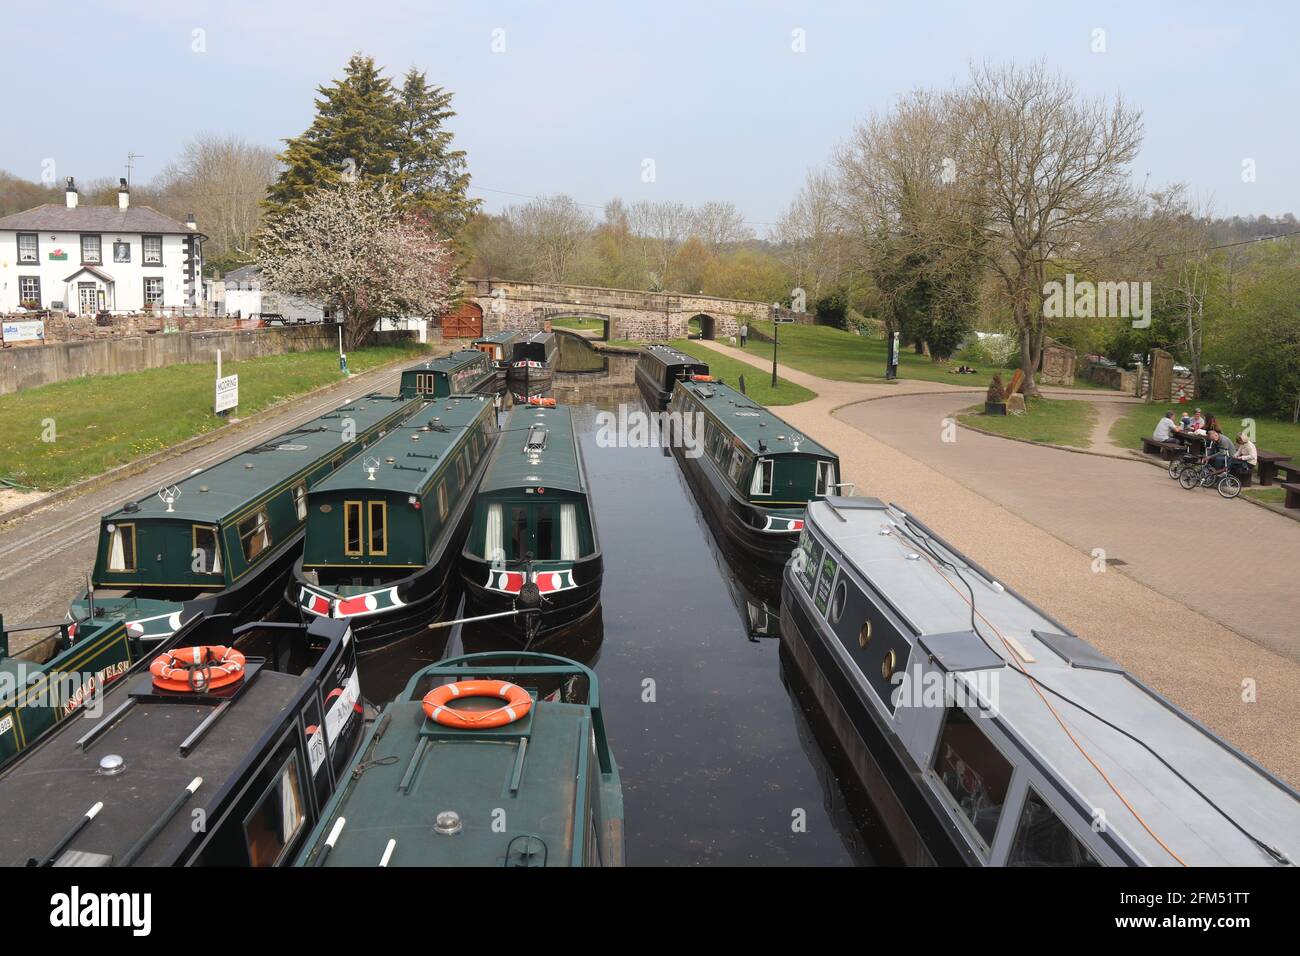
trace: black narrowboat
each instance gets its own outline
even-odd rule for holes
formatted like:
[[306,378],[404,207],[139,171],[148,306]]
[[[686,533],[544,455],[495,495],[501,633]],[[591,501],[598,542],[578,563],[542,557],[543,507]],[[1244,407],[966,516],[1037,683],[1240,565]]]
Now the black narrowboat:
[[400,381],[400,394],[402,398],[443,398],[453,395],[466,395],[486,390],[494,384],[496,373],[491,360],[484,352],[475,348],[460,350],[403,370]]
[[361,654],[422,629],[444,612],[472,514],[474,495],[499,436],[494,403],[485,395],[442,398],[423,407],[419,413],[393,429],[365,453],[317,484],[309,492],[305,546],[288,583],[287,599],[302,615],[350,619]]
[[665,344],[652,344],[641,348],[635,371],[635,379],[641,393],[652,410],[665,410],[671,399],[675,383],[681,379],[709,380],[709,364]]
[[570,407],[517,406],[510,411],[474,503],[474,517],[463,552],[461,572],[469,605],[478,613],[523,612],[508,621],[517,636],[529,642],[582,621],[599,608],[603,566],[586,474]]
[[782,648],[808,684],[905,863],[989,866],[1292,866],[1300,857],[1300,793],[1208,730],[943,540],[910,513],[872,498],[832,497],[809,504],[799,548],[784,569],[781,617]]
[[559,350],[558,340],[555,332],[535,332],[515,341],[512,355],[507,373],[507,379],[513,392],[531,395],[534,389],[550,386],[558,366]]
[[838,491],[839,462],[835,453],[799,433],[781,419],[740,392],[720,382],[679,379],[675,387],[669,412],[681,416],[681,433],[686,440],[673,442],[673,449],[700,504],[720,531],[751,557],[780,566],[788,558],[799,537],[807,502]]
[[125,620],[129,636],[147,645],[171,635],[180,625],[182,603],[202,597],[214,597],[213,613],[232,613],[244,620],[256,619],[280,602],[284,582],[301,552],[309,489],[415,412],[424,402],[371,393],[186,478],[153,496],[134,501],[102,517],[92,588],[111,590],[110,596],[92,591],[72,603],[69,616],[81,632],[109,628]]
[[187,622],[158,655],[143,658],[78,717],[64,721],[0,772],[0,804],[6,808],[0,835],[0,866],[274,866],[292,863],[350,765],[366,730],[353,640],[347,622],[316,618],[309,624],[251,622],[240,626],[231,615],[199,615]]

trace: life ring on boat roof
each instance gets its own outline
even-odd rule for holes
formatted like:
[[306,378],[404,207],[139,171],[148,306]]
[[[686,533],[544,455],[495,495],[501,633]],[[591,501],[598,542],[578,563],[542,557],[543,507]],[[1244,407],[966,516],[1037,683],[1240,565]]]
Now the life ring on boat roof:
[[246,659],[242,653],[232,647],[213,645],[180,648],[160,654],[150,665],[154,686],[160,689],[183,692],[206,692],[231,685],[243,679]]
[[[498,680],[467,680],[438,686],[423,697],[423,711],[430,720],[448,727],[489,729],[507,725],[524,717],[532,707],[532,698],[527,690],[511,682]],[[449,707],[450,701],[470,697],[495,697],[504,699],[507,703],[495,709],[479,711],[470,711]]]

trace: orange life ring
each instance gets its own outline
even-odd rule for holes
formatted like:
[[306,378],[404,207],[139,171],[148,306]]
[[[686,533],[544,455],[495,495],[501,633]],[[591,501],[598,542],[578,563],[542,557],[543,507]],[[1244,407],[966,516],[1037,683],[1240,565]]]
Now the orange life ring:
[[[466,680],[436,687],[423,697],[423,710],[428,718],[445,726],[461,728],[495,728],[517,721],[528,713],[532,705],[532,697],[526,689],[507,681],[493,680]],[[470,697],[499,697],[507,702],[497,709],[479,711],[466,711],[447,706],[451,700]]]
[[243,679],[246,659],[242,653],[231,647],[216,645],[181,648],[160,654],[150,665],[154,686],[160,689],[184,692],[215,690],[235,683]]

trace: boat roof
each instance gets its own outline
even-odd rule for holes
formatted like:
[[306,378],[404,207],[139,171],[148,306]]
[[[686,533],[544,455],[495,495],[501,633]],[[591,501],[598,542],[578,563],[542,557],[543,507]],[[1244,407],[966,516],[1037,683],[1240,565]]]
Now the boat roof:
[[504,330],[491,333],[475,339],[475,343],[492,343],[496,344],[501,343],[508,342],[522,334],[516,330]]
[[443,356],[403,369],[403,374],[428,371],[450,373],[469,365],[485,361],[484,353],[477,349],[461,349]]
[[[420,494],[436,472],[443,457],[466,437],[468,429],[492,403],[486,395],[452,395],[429,403],[409,418],[394,427],[381,439],[315,484],[309,492],[309,496],[358,489],[372,492],[378,490]],[[366,462],[375,467],[375,478],[371,482]]]
[[[755,454],[767,457],[795,453],[806,456],[836,459],[836,454],[806,435],[802,435],[792,426],[736,389],[721,382],[680,381],[677,387],[684,388],[700,399],[700,404]],[[797,445],[790,438],[799,434]],[[759,449],[760,440],[764,447]]]
[[663,344],[651,344],[643,347],[642,351],[650,355],[666,366],[694,365],[707,367],[707,362],[683,352],[669,345]]
[[546,331],[539,331],[529,334],[523,341],[524,344],[538,342],[544,342],[555,338],[555,333]]
[[102,520],[130,521],[152,518],[164,518],[185,521],[215,522],[244,509],[247,505],[340,447],[346,419],[354,423],[348,428],[358,436],[417,399],[370,393],[300,426],[250,448],[206,469],[196,472],[176,483],[181,492],[170,513],[165,503],[154,494],[137,500],[138,510],[130,512],[120,509],[104,514]]
[[[1277,862],[1223,815],[1294,861],[1300,861],[1300,794],[1187,715],[1125,670],[937,538],[925,526],[898,507],[867,498],[832,498],[808,503],[807,519],[918,635],[915,640],[972,691],[989,684],[975,680],[979,671],[999,667],[995,722],[1085,806],[1104,812],[1109,832],[1119,835],[1142,859],[1157,866],[1176,862],[1125,806],[1126,799],[1156,835],[1189,865],[1257,865]],[[918,538],[927,535],[934,550],[961,569],[982,619],[978,635],[972,632],[966,586],[949,570],[942,570],[896,532],[909,532]],[[1054,709],[1097,766],[1075,746],[1034,686],[1036,682]],[[1030,661],[1005,646],[989,624],[1029,653]],[[1123,800],[1108,786],[1098,766],[1123,794]]]
[[[578,447],[571,408],[566,406],[543,407],[520,405],[511,410],[504,421],[502,433],[479,490],[483,493],[530,488],[559,489],[584,495],[587,491],[585,471]],[[544,447],[536,455],[524,453],[535,425],[546,430]]]

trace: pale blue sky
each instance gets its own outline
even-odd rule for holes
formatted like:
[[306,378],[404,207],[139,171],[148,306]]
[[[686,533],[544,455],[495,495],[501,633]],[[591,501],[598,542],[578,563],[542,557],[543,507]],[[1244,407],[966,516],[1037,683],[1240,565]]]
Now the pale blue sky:
[[[55,159],[58,177],[120,176],[129,150],[143,155],[134,168],[137,182],[154,176],[194,132],[233,132],[268,146],[301,132],[312,118],[314,87],[338,75],[352,51],[368,52],[396,74],[414,64],[456,94],[454,130],[489,210],[514,200],[507,194],[565,193],[598,206],[609,197],[735,201],[760,234],[798,188],[808,167],[822,163],[859,117],[914,87],[947,87],[964,76],[971,60],[1046,60],[1089,94],[1120,94],[1144,111],[1146,142],[1135,172],[1155,184],[1184,181],[1219,214],[1300,212],[1300,75],[1295,66],[1300,10],[1294,3],[1019,2],[1009,3],[620,2],[419,3],[396,0],[122,2],[17,4],[6,0],[0,14],[10,105],[0,142],[0,168],[36,180],[43,159]],[[655,160],[656,182],[642,182],[642,160]],[[1105,30],[1106,53],[1091,52],[1096,28]],[[1256,182],[1242,182],[1244,159],[1255,160]],[[792,30],[806,35],[806,53],[792,52]],[[493,30],[504,30],[505,52],[493,53]],[[207,52],[192,51],[199,29]]]

